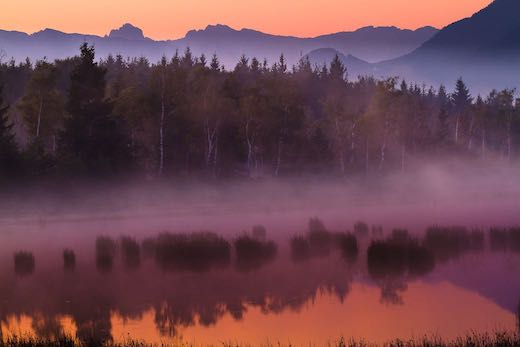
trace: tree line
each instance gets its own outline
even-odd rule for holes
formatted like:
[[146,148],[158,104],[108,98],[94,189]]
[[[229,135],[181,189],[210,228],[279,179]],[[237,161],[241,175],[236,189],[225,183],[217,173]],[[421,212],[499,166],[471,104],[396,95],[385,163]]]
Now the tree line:
[[79,50],[81,55],[63,60],[0,64],[0,175],[4,178],[64,176],[77,177],[135,175],[158,177],[201,175],[207,177],[254,177],[308,174],[344,175],[406,169],[418,158],[432,158],[453,155],[475,158],[501,158],[509,161],[517,159],[520,139],[520,103],[512,89],[493,91],[484,97],[473,97],[461,78],[457,81],[453,93],[448,93],[444,85],[437,89],[408,83],[397,78],[378,79],[364,75],[349,81],[346,68],[337,56],[328,66],[314,66],[305,58],[290,69],[283,56],[274,64],[243,56],[232,71],[225,70],[216,55],[195,57],[189,49],[153,64],[143,57],[131,59],[113,55],[97,62],[94,47],[84,43]]

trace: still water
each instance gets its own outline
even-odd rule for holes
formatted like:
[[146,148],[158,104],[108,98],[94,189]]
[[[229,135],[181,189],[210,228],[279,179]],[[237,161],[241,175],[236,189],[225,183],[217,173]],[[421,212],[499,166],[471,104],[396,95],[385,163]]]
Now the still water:
[[[451,339],[474,332],[516,331],[519,327],[520,275],[520,253],[508,247],[492,247],[487,232],[482,247],[453,247],[434,254],[434,259],[425,266],[395,264],[387,259],[380,262],[380,268],[371,267],[367,259],[369,246],[376,236],[370,235],[357,237],[359,250],[356,257],[347,257],[335,248],[304,257],[295,257],[288,239],[278,239],[276,255],[241,263],[232,249],[231,258],[224,261],[166,266],[143,248],[136,261],[130,263],[119,249],[109,264],[101,263],[96,258],[95,237],[85,237],[75,248],[76,263],[73,268],[64,269],[61,247],[34,249],[35,266],[25,271],[15,270],[12,247],[8,244],[1,247],[0,266],[0,320],[2,338],[17,335],[51,338],[63,334],[83,339],[112,340],[119,342],[134,339],[155,343],[186,342],[204,345],[231,342],[259,345],[278,342],[296,345],[323,344],[341,337],[383,342],[397,338],[420,338],[426,335]],[[389,232],[376,235],[383,240]]]

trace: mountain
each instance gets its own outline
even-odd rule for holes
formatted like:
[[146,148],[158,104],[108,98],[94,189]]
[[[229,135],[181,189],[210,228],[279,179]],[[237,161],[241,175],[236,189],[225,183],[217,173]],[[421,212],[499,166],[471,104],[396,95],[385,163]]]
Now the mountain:
[[485,93],[494,88],[512,88],[520,85],[520,24],[520,0],[495,0],[488,6],[470,17],[459,21],[445,27],[419,47],[410,53],[398,58],[382,62],[374,65],[374,69],[378,74],[388,76],[402,76],[408,79],[435,85],[443,84],[452,85],[457,77],[462,77],[476,92]]
[[471,17],[454,23],[446,27],[425,43],[416,51],[416,54],[427,51],[444,50],[448,49],[454,52],[459,52],[465,54],[478,52],[483,50],[487,52],[499,49],[511,49],[510,43],[512,42],[518,45],[520,36],[514,35],[520,28],[520,1],[516,0],[495,0],[488,6]]
[[171,55],[175,52],[175,48],[170,46],[165,42],[149,40],[144,37],[141,30],[130,25],[125,25],[120,28],[112,31],[108,36],[102,37],[94,35],[74,34],[65,33],[51,29],[46,29],[29,35],[24,33],[0,30],[0,58],[18,61],[24,60],[28,57],[33,60],[46,58],[48,60],[61,59],[74,56],[78,54],[80,45],[84,42],[95,45],[98,57],[106,57],[111,53],[134,57],[146,56],[153,60],[158,60],[164,54]]
[[271,61],[276,60],[282,52],[291,63],[297,62],[305,53],[318,49],[328,47],[333,48],[345,54],[352,54],[368,61],[374,62],[399,56],[412,51],[435,34],[438,30],[429,26],[414,31],[401,29],[394,27],[365,27],[352,32],[343,32],[311,38],[300,38],[289,36],[282,36],[272,35],[249,29],[236,30],[224,25],[210,25],[205,30],[190,31],[181,41],[198,51],[216,51],[235,62],[240,55],[244,54],[261,58],[266,58]]
[[357,30],[353,32],[344,32],[320,36],[313,39],[317,44],[315,45],[319,48],[331,47],[343,52],[350,54],[370,62],[376,62],[393,58],[411,52],[436,34],[438,30],[432,27],[426,27],[420,28],[414,31],[410,30],[405,30],[394,27],[377,27],[369,26]]
[[349,78],[354,78],[360,75],[364,75],[371,74],[373,66],[373,64],[369,63],[350,54],[349,55],[345,55],[337,50],[332,48],[323,48],[315,50],[308,53],[304,58],[306,58],[310,61],[313,66],[317,66],[319,67],[324,65],[328,66],[337,55],[343,64],[347,67],[347,71]]
[[147,39],[145,38],[142,30],[141,29],[134,26],[131,24],[127,23],[117,29],[112,30],[108,36],[108,38],[114,39],[137,40],[143,40]]
[[0,48],[3,52],[4,59],[14,58],[17,62],[29,57],[34,60],[45,57],[49,60],[77,55],[79,46],[85,41],[95,45],[99,57],[105,57],[109,54],[120,54],[126,57],[146,56],[152,62],[158,61],[162,55],[171,56],[178,50],[182,52],[188,45],[197,56],[203,53],[209,56],[216,52],[226,67],[232,69],[242,54],[250,57],[255,56],[260,59],[266,59],[270,62],[278,61],[280,54],[284,54],[289,64],[295,64],[305,53],[328,46],[345,54],[351,54],[364,60],[373,62],[394,58],[412,51],[437,33],[437,28],[425,27],[414,31],[390,27],[367,27],[351,32],[342,32],[310,38],[273,35],[250,29],[237,30],[225,25],[210,25],[202,30],[191,30],[182,38],[177,40],[155,41],[146,37],[141,29],[127,23],[103,37],[94,35],[70,34],[48,29],[32,34],[0,30]]

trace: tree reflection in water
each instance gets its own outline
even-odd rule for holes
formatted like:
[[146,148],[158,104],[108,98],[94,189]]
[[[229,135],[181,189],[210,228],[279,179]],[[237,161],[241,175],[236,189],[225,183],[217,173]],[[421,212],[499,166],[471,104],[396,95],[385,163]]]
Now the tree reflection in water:
[[[467,252],[482,251],[481,234],[459,230],[454,236],[445,229],[429,229],[424,239],[413,237],[405,230],[395,230],[389,237],[359,243],[355,235],[348,232],[329,232],[320,220],[315,219],[310,222],[308,233],[290,241],[289,254],[266,239],[264,230],[237,238],[233,244],[213,233],[177,234],[164,234],[140,242],[130,237],[121,237],[117,243],[109,237],[98,237],[94,255],[90,258],[81,257],[82,262],[75,264],[75,271],[63,273],[59,266],[32,271],[32,276],[17,280],[18,272],[0,273],[0,298],[0,322],[7,323],[11,317],[32,316],[32,328],[39,337],[53,338],[64,333],[59,317],[69,316],[77,328],[77,338],[88,344],[98,344],[112,340],[112,321],[114,313],[125,319],[141,319],[145,313],[153,310],[155,326],[160,333],[167,336],[177,336],[182,328],[198,325],[214,326],[228,313],[234,320],[242,320],[249,309],[255,308],[264,313],[278,314],[287,310],[299,312],[323,292],[343,302],[350,292],[354,275],[381,288],[381,303],[395,305],[403,304],[402,293],[407,290],[409,283],[430,274],[436,266],[450,259],[457,259]],[[64,253],[64,262],[73,255]],[[520,303],[517,312],[520,327]]]

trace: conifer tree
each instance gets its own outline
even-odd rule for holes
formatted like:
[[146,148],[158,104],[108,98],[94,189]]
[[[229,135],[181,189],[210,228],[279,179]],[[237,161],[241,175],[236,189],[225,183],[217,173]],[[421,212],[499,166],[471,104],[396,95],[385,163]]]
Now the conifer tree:
[[473,100],[467,87],[462,78],[459,78],[456,83],[455,92],[451,96],[453,106],[453,110],[455,114],[455,123],[454,138],[455,144],[458,144],[461,133],[461,124],[467,112],[470,107]]
[[105,89],[106,85],[105,78],[106,70],[102,68],[94,61],[95,57],[95,48],[84,43],[81,47],[80,61],[72,71],[66,109],[69,115],[65,122],[60,141],[60,150],[63,158],[71,169],[88,175],[109,174],[119,170],[129,165],[129,141],[124,132],[124,123],[112,116],[112,104],[105,99]]

